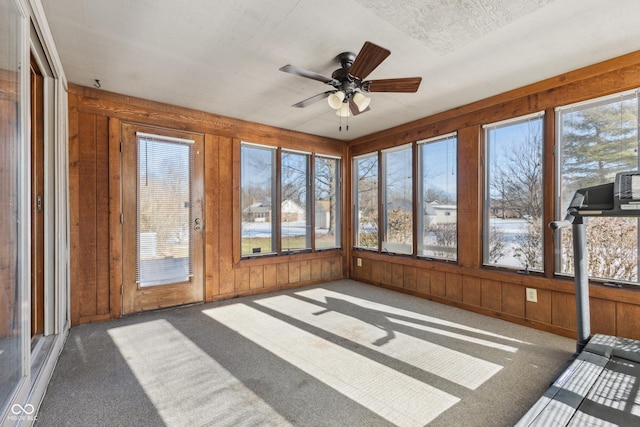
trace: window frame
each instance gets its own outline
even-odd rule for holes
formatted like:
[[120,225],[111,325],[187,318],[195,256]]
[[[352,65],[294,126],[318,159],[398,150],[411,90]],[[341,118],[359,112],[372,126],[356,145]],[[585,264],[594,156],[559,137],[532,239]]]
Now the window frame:
[[[563,154],[564,150],[563,141],[564,130],[563,125],[563,114],[609,105],[617,101],[621,102],[635,98],[637,103],[637,141],[636,150],[640,150],[640,87],[614,93],[560,106],[554,108],[556,125],[554,138],[555,150],[555,159],[554,166],[556,173],[554,184],[555,198],[555,204],[554,213],[556,218],[564,218],[567,212],[563,210]],[[563,277],[573,277],[575,272],[563,271],[563,251],[562,244],[564,233],[573,231],[559,229],[554,234],[553,246],[554,254],[554,276]],[[640,217],[638,217],[637,226],[637,238],[638,244],[636,248],[637,264],[637,281],[631,281],[622,279],[601,277],[588,275],[589,282],[604,283],[612,283],[629,285],[637,288],[640,287]],[[588,251],[589,227],[587,224],[587,239],[585,243]],[[636,167],[640,171],[640,155],[638,155]],[[632,218],[632,216],[619,218]]]
[[[544,237],[545,229],[545,218],[544,214],[547,201],[545,197],[545,178],[544,173],[545,149],[545,129],[546,127],[545,110],[482,125],[483,133],[483,180],[484,180],[482,200],[482,210],[483,214],[482,227],[482,263],[483,267],[495,268],[529,273],[544,274],[545,270],[545,241]],[[491,217],[490,213],[491,207],[491,168],[490,143],[489,132],[492,130],[505,128],[509,126],[525,123],[532,120],[540,120],[540,187],[542,204],[541,209],[540,243],[541,251],[540,261],[542,267],[532,269],[527,265],[523,266],[516,266],[505,264],[489,262],[491,227]]]
[[[415,159],[414,152],[415,143],[408,143],[381,150],[380,155],[379,200],[380,212],[379,226],[383,230],[380,234],[380,248],[382,252],[400,255],[413,255],[416,249],[415,240],[415,215],[416,205],[414,196],[416,185],[414,170]],[[389,230],[388,203],[389,205],[389,188],[388,183],[389,177],[388,156],[403,151],[407,151],[410,157],[409,162],[411,176],[409,177],[410,181],[409,198],[411,202],[410,218],[411,222],[411,229],[409,235],[410,243],[397,242],[388,240]],[[402,251],[403,246],[409,246],[409,251]],[[401,181],[405,181],[402,176]],[[403,201],[408,200],[403,197]],[[389,250],[389,248],[395,249],[397,250]]]
[[[234,261],[238,262],[258,258],[311,253],[332,250],[342,250],[341,225],[341,209],[343,195],[341,185],[343,171],[342,167],[341,156],[321,152],[302,150],[263,143],[234,139],[235,143],[234,156],[238,159],[234,162],[237,166],[233,169],[234,185],[237,189],[234,193],[234,206],[238,207],[234,209],[234,248]],[[272,244],[273,248],[272,252],[252,253],[242,253],[243,206],[242,201],[242,150],[244,146],[271,151],[274,160],[271,198],[272,210],[271,216]],[[308,247],[304,248],[286,250],[282,249],[282,201],[283,197],[282,186],[282,163],[283,153],[301,154],[307,156],[307,171],[305,180],[306,196],[307,237]],[[336,233],[337,246],[317,248],[315,238],[315,222],[314,218],[315,206],[315,163],[316,157],[331,158],[337,160],[336,168],[338,184],[336,195],[337,202]]]
[[[379,150],[372,152],[352,157],[352,202],[353,210],[352,214],[353,218],[353,248],[356,250],[362,250],[379,252],[381,245],[380,220],[380,215],[381,197],[380,193],[381,189],[380,177],[381,163]],[[376,197],[376,203],[375,203],[377,215],[375,224],[376,228],[376,243],[375,247],[371,246],[363,246],[355,244],[361,240],[359,236],[360,223],[359,218],[360,207],[359,188],[359,162],[357,166],[355,165],[359,160],[368,158],[375,159],[375,167],[371,168],[375,171],[376,189],[375,193]]]
[[[458,196],[458,187],[457,183],[458,171],[457,163],[458,131],[429,138],[416,142],[417,148],[417,175],[415,179],[417,190],[417,199],[414,207],[417,211],[415,228],[416,228],[417,243],[415,248],[417,257],[422,259],[433,260],[437,260],[449,262],[457,262],[458,258],[458,220],[457,216]],[[424,199],[425,191],[425,168],[423,150],[431,144],[444,143],[452,139],[454,143],[454,161],[455,175],[453,182],[455,189],[456,218],[455,223],[455,250],[453,258],[449,258],[435,254],[422,254],[424,247],[425,225],[424,212],[423,212],[426,201]],[[444,216],[451,216],[451,211],[446,211]]]

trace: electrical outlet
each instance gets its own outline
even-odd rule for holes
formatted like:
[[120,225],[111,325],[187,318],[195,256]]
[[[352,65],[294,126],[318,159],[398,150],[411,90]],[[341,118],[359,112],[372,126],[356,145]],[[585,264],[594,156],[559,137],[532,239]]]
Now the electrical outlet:
[[531,288],[526,288],[526,300],[529,302],[537,302],[537,289]]
[[362,260],[361,258],[357,258],[357,265],[358,267],[362,267]]

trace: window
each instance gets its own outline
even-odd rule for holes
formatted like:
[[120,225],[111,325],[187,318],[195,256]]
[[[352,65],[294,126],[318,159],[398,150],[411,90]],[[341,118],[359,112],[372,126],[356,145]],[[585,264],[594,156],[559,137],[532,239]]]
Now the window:
[[[558,189],[559,199],[557,217],[563,218],[572,197],[577,189],[612,182],[617,172],[638,170],[638,92],[633,91],[557,109],[558,147]],[[605,218],[588,218],[587,228],[588,266],[590,277],[617,281],[638,282],[638,218]],[[558,240],[558,252],[557,273],[574,273],[571,229],[563,229]]]
[[412,167],[412,144],[382,151],[383,196],[384,216],[383,222],[384,232],[382,246],[383,252],[406,254],[413,254],[413,190]]
[[193,272],[193,251],[191,219],[191,173],[193,161],[192,141],[166,138],[160,136],[137,133],[137,219],[136,236],[137,240],[136,281],[142,287],[169,284],[188,281]]
[[323,249],[336,248],[340,247],[340,222],[339,218],[340,212],[340,159],[323,156],[316,156],[315,159],[315,225],[315,245],[316,249]]
[[428,140],[418,143],[418,201],[417,205],[418,215],[418,256],[450,260],[457,260],[457,135],[450,135]]
[[540,113],[530,116],[485,126],[485,169],[484,234],[484,264],[538,271],[543,271],[543,181],[542,177],[543,117]]
[[280,214],[281,220],[281,241],[282,251],[302,250],[311,248],[311,241],[310,198],[310,154],[281,150],[281,210]]
[[273,208],[275,205],[276,149],[272,148],[243,143],[241,149],[241,255],[254,255],[268,253],[275,253],[275,224]]
[[336,248],[340,248],[340,159],[337,158],[241,142],[240,205],[242,218],[241,225],[241,257],[247,257],[265,254],[288,253]]
[[378,250],[378,157],[377,153],[373,153],[353,158],[354,180],[354,234],[354,244],[355,248]]

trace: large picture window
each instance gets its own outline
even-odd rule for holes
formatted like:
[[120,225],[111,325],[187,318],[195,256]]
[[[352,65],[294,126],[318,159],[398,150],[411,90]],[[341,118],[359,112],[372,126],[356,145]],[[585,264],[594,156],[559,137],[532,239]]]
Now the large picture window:
[[[638,170],[638,91],[633,91],[564,107],[557,108],[557,144],[559,148],[558,165],[558,187],[559,199],[557,217],[562,218],[565,214],[572,197],[577,189],[612,182],[617,172]],[[616,281],[638,283],[638,218],[607,218],[588,218],[587,229],[588,266],[590,277]],[[570,274],[574,272],[571,229],[563,229],[557,242],[558,250],[557,272]]]
[[339,217],[340,213],[340,159],[323,156],[315,156],[315,187],[314,191],[315,197],[315,243],[316,249],[323,249],[336,248],[340,247],[340,221]]
[[275,252],[275,221],[273,209],[275,205],[276,149],[272,148],[242,143],[241,150],[241,255],[256,255]]
[[340,248],[340,159],[326,156],[242,142],[240,153],[241,158],[240,185],[241,233],[241,257],[250,257],[268,254],[282,254],[306,251]]
[[485,126],[485,161],[484,242],[484,264],[489,265],[537,271],[543,271],[543,177],[542,173],[543,135],[543,117],[541,113],[530,116]]
[[377,153],[373,153],[353,158],[353,163],[354,179],[354,244],[355,248],[377,250],[379,242],[378,233],[378,157]]
[[281,241],[282,251],[290,251],[310,249],[311,245],[310,192],[310,154],[281,150],[281,210],[280,214],[281,222]]
[[412,144],[404,146],[382,151],[383,196],[384,216],[383,224],[384,230],[382,248],[383,252],[406,254],[413,254],[413,207]]
[[417,205],[418,213],[418,256],[449,260],[457,260],[457,138],[454,134],[424,141],[418,142],[418,201]]

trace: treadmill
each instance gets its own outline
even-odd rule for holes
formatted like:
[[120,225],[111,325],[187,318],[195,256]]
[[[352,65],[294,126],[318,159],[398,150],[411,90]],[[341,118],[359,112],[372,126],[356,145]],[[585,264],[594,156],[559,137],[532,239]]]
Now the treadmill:
[[591,336],[590,325],[589,292],[585,217],[640,217],[640,171],[617,173],[614,182],[576,190],[564,219],[550,223],[549,227],[554,230],[571,226],[573,233],[577,334],[576,352],[568,367],[563,371],[542,396],[519,421],[515,426],[640,426],[640,341],[601,334]]

